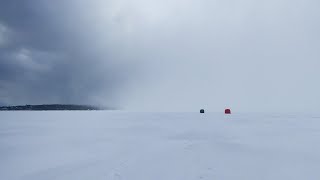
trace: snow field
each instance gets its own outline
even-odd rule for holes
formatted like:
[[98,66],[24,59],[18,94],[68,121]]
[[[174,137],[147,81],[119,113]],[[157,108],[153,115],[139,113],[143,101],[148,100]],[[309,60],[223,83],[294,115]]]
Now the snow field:
[[51,112],[0,112],[0,180],[68,180],[72,179],[83,180],[187,180],[205,179],[232,180],[238,179],[245,180],[291,180],[300,179],[316,180],[320,179],[320,115],[296,114],[237,114],[227,115],[216,113],[151,113],[92,111],[71,111]]

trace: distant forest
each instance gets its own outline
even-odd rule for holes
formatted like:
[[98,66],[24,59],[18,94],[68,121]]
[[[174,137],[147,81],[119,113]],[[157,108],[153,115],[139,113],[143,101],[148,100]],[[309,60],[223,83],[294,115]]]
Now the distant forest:
[[58,110],[105,110],[108,108],[102,108],[94,106],[86,105],[75,105],[57,104],[50,104],[46,105],[32,105],[14,106],[0,106],[0,111],[41,111]]

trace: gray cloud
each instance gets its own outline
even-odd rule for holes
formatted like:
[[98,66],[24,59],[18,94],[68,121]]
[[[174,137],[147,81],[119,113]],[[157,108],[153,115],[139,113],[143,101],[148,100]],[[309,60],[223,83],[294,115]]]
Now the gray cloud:
[[276,0],[261,2],[250,0],[178,1],[138,0],[134,1],[122,0],[65,1],[33,0],[23,2],[16,0],[0,2],[0,100],[9,103],[85,103],[112,104],[117,103],[127,109],[138,110],[193,110],[202,107],[213,110],[219,110],[229,106],[239,111],[294,111],[319,110],[320,86],[316,84],[318,76],[320,39],[319,33],[320,25],[317,21],[320,15],[318,11],[319,2],[311,0],[302,1]]
[[63,9],[66,4],[58,2],[55,4],[48,1],[39,1],[33,0],[26,2],[17,1],[2,1],[0,4],[0,37],[1,46],[0,53],[0,94],[1,102],[11,104],[63,103],[99,104],[113,106],[117,106],[117,97],[121,87],[125,84],[126,80],[131,73],[127,64],[119,63],[117,55],[106,51],[113,51],[110,49],[101,47],[99,43],[96,43],[100,37],[90,30],[90,23],[86,23],[82,24],[77,18],[80,12],[69,13],[73,6],[69,6]]

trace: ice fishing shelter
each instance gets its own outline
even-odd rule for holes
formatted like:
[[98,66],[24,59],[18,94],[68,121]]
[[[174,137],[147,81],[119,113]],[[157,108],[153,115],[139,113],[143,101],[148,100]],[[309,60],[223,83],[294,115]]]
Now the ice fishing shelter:
[[231,114],[231,109],[225,109],[225,114]]

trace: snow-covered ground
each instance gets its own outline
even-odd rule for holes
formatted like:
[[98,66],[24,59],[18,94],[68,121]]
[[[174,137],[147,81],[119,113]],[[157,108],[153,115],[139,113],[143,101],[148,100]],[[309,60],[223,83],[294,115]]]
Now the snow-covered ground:
[[284,114],[239,114],[227,115],[216,113],[145,113],[100,111],[80,112],[0,112],[0,180],[7,180],[194,180],[198,179],[223,180],[320,180],[320,115]]

